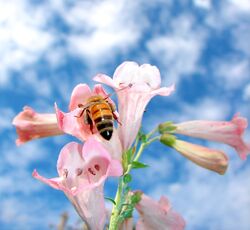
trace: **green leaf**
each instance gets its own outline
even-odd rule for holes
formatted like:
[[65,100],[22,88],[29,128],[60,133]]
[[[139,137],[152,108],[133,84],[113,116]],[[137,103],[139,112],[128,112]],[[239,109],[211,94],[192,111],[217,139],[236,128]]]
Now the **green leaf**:
[[134,169],[145,168],[150,166],[148,165],[138,161],[133,161],[132,164],[132,168]]
[[136,192],[132,195],[130,199],[131,199],[131,203],[134,205],[135,205],[140,202],[142,194],[143,193],[139,191],[137,192]]
[[147,138],[145,134],[143,134],[140,136],[140,140],[142,143],[146,143],[147,142]]
[[123,177],[123,182],[126,184],[132,181],[132,176],[129,174],[125,174]]
[[111,201],[115,206],[116,204],[115,200],[109,197],[104,197],[105,199]]
[[121,213],[123,214],[121,214],[124,219],[131,218],[132,217],[133,209],[127,209],[123,212]]

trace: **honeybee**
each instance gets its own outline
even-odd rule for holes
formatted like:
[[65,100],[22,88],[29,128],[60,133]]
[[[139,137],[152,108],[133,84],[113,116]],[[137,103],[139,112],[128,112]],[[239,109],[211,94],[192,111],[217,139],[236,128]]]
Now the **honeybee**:
[[112,136],[114,123],[113,125],[113,120],[115,120],[119,122],[117,117],[114,112],[115,112],[115,106],[106,99],[109,97],[104,97],[100,95],[97,95],[89,97],[85,105],[81,104],[78,105],[79,108],[82,108],[82,111],[78,118],[82,116],[83,114],[84,123],[90,125],[90,129],[93,134],[93,132],[94,124],[97,129],[100,135],[106,140],[110,140]]

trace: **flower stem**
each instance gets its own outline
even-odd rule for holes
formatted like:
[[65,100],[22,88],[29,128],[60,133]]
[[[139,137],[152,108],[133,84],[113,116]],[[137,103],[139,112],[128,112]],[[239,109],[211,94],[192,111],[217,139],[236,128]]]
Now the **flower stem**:
[[[122,208],[122,206],[121,201],[124,200],[122,196],[123,196],[123,192],[125,188],[126,185],[125,184],[123,181],[123,177],[120,177],[118,186],[115,198],[115,205],[113,205],[112,212],[110,220],[109,230],[117,230],[119,226],[119,216],[121,212]],[[133,160],[134,161],[138,161],[142,153],[146,147],[154,141],[159,139],[161,137],[157,136],[150,139],[146,142],[141,144]],[[132,164],[129,164],[127,169],[124,173],[123,175],[129,174],[132,168]],[[148,139],[153,133],[155,133],[156,130],[154,130],[149,134],[151,135],[147,135]]]

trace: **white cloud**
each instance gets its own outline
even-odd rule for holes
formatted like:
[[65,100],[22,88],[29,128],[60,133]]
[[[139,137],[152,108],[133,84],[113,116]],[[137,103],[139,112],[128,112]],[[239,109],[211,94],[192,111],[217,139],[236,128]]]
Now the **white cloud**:
[[248,0],[229,0],[229,2],[233,4],[235,6],[240,10],[242,11],[246,11],[249,12],[250,10],[250,1]]
[[250,55],[250,48],[249,44],[250,36],[250,27],[249,23],[241,22],[237,27],[232,29],[233,40],[232,41],[232,45],[235,49],[240,51],[244,54],[245,54],[249,61]]
[[53,37],[49,32],[44,30],[46,23],[45,18],[49,17],[48,16],[48,12],[43,7],[35,8],[30,5],[24,0],[18,2],[18,3],[14,0],[9,1],[0,1],[0,54],[1,52],[0,60],[1,64],[0,71],[0,79],[1,87],[8,83],[10,77],[9,72],[11,70],[21,70],[25,66],[33,63],[38,60],[45,50],[46,50],[52,45],[53,41]]
[[211,7],[211,0],[193,0],[194,4],[199,7],[206,9],[210,9]]
[[209,11],[209,13],[206,18],[206,23],[213,28],[222,31],[226,28],[237,25],[241,24],[245,19],[249,17],[249,11],[250,9],[248,0],[228,0],[224,1],[220,1],[218,4],[218,8],[217,9],[213,11]]
[[250,102],[250,84],[247,84],[244,89],[243,97],[245,100],[249,100]]
[[170,30],[167,34],[155,37],[150,40],[147,44],[147,46],[152,55],[161,63],[164,69],[163,74],[167,76],[164,80],[168,81],[168,83],[177,82],[180,78],[194,73],[201,71],[198,63],[204,47],[206,39],[206,33],[204,29],[197,27],[196,21],[192,16],[183,14],[182,16],[175,18],[171,18]]
[[109,0],[105,1],[97,1],[94,3],[87,1],[79,1],[69,7],[65,5],[57,7],[57,4],[53,6],[61,15],[70,27],[72,32],[66,38],[69,51],[72,55],[78,55],[84,58],[87,63],[90,64],[95,65],[99,63],[103,63],[113,58],[117,51],[121,52],[125,52],[127,48],[135,45],[140,37],[144,24],[135,24],[136,17],[140,12],[135,13],[137,4],[132,2],[120,1],[115,4]]
[[250,63],[247,59],[239,60],[231,58],[227,59],[229,60],[220,60],[216,61],[213,63],[213,67],[214,75],[218,77],[217,78],[216,81],[225,88],[228,89],[233,89],[242,88],[242,87],[250,78]]
[[14,127],[11,125],[13,117],[14,117],[15,113],[13,110],[13,109],[6,107],[8,108],[0,108],[1,119],[0,120],[0,128],[1,132],[0,133],[2,132],[6,132],[6,129],[9,129]]

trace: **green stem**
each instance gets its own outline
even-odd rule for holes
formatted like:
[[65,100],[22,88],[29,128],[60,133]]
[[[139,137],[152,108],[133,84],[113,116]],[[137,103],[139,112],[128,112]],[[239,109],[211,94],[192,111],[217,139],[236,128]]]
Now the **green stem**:
[[[120,202],[122,197],[122,193],[124,189],[123,177],[121,177],[119,181],[118,187],[115,198],[115,205],[113,205],[112,212],[110,220],[109,230],[117,230],[120,223],[119,222],[119,217],[121,210],[121,206]],[[141,155],[145,148],[146,147],[151,143],[156,140],[160,140],[158,139],[161,137],[157,136],[153,138],[152,138],[146,142],[141,144],[139,149],[136,154],[133,160],[136,161],[138,161]],[[132,164],[130,164],[127,169],[124,175],[128,174],[131,170],[132,168]],[[150,137],[155,131],[153,133],[153,130],[150,135],[147,136]]]
[[158,126],[155,128],[150,132],[146,135],[147,140],[155,133],[158,131]]
[[115,199],[115,203],[117,204],[113,205],[110,221],[109,230],[117,230],[118,228],[118,223],[119,225],[118,221],[119,213],[120,209],[119,211],[121,197],[123,189],[123,185],[122,176],[119,180],[118,188],[116,194]]

